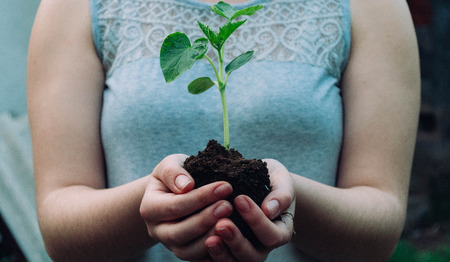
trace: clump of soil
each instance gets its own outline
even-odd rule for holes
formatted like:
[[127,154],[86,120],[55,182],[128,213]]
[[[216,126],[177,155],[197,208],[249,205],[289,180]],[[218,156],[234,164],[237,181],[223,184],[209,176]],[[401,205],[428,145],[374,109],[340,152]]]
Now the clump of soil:
[[[184,163],[184,167],[191,175],[195,181],[195,188],[217,181],[227,181],[233,186],[233,194],[226,199],[232,204],[234,203],[234,198],[243,194],[249,196],[254,202],[260,206],[266,196],[270,193],[271,189],[270,181],[268,173],[267,164],[261,160],[257,159],[244,159],[240,153],[232,148],[228,151],[215,140],[210,140],[204,150],[199,152],[197,156],[190,156]],[[249,227],[235,208],[230,218],[239,228],[245,237],[251,241],[257,247],[260,243]]]

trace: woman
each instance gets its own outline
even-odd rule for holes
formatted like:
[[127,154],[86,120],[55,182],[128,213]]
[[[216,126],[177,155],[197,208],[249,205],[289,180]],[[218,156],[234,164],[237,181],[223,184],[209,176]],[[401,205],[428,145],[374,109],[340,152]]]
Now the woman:
[[184,30],[191,38],[198,35],[195,19],[211,21],[208,4],[199,0],[143,1],[43,0],[37,15],[30,42],[28,66],[28,103],[33,145],[37,204],[40,227],[50,256],[55,260],[94,261],[105,260],[168,261],[172,260],[237,261],[387,261],[393,251],[403,228],[419,107],[420,86],[417,49],[413,27],[405,1],[340,1],[336,0],[310,1],[284,0],[229,1],[238,8],[262,2],[264,9],[250,18],[229,42],[229,59],[236,49],[255,48],[256,56],[252,62],[234,73],[228,84],[232,145],[248,157],[278,159],[267,159],[273,190],[259,209],[246,195],[237,197],[234,204],[265,247],[254,248],[227,217],[232,211],[231,204],[224,200],[233,190],[229,183],[219,182],[193,190],[195,182],[181,166],[186,156],[178,152],[193,154],[210,138],[220,135],[220,107],[213,91],[191,98],[182,88],[197,74],[205,74],[208,65],[200,63],[170,86],[164,86],[158,63],[159,47],[166,33]]

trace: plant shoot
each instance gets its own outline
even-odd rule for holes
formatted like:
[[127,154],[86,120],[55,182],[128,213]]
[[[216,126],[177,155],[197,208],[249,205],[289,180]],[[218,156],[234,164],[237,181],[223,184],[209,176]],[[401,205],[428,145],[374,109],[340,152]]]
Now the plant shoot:
[[[214,71],[216,79],[214,81],[207,77],[201,77],[194,80],[188,85],[188,91],[192,94],[201,94],[210,88],[215,85],[219,90],[221,98],[223,112],[224,146],[228,151],[230,147],[228,111],[227,106],[225,91],[228,79],[231,73],[245,64],[253,58],[253,51],[249,51],[238,56],[232,60],[229,64],[224,67],[224,50],[225,42],[236,29],[246,22],[246,20],[238,21],[232,21],[241,16],[250,16],[263,7],[262,5],[251,6],[241,10],[238,10],[226,3],[222,1],[210,7],[213,12],[218,15],[226,18],[226,23],[220,27],[218,32],[213,31],[209,26],[197,21],[200,28],[206,37],[196,39],[192,44],[187,36],[183,33],[178,32],[168,35],[163,42],[160,53],[160,65],[166,82],[168,83],[175,80],[183,73],[192,67],[197,60],[205,58],[209,63]],[[218,61],[215,63],[206,55],[208,48],[210,44],[217,52]]]

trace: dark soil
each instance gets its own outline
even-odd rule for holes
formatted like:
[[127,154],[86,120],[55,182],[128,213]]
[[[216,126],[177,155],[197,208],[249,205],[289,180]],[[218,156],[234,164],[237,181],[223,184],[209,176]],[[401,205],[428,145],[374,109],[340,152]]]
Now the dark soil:
[[[210,140],[207,145],[204,151],[200,151],[197,156],[191,156],[187,158],[184,164],[184,168],[191,174],[195,181],[195,188],[217,181],[227,181],[233,186],[233,194],[226,199],[232,204],[234,203],[234,198],[243,194],[252,198],[254,202],[260,206],[265,198],[271,191],[271,187],[268,173],[267,164],[261,160],[253,159],[244,159],[240,153],[232,148],[228,151],[215,140]],[[260,243],[253,233],[250,228],[235,209],[230,218],[240,229],[244,236],[252,242],[257,247]]]

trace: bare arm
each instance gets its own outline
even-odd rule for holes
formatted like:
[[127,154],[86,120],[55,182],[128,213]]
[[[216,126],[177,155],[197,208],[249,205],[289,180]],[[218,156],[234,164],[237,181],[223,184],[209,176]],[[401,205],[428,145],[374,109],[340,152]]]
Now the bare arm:
[[139,207],[146,185],[145,178],[115,189],[105,189],[104,169],[99,127],[104,77],[101,65],[96,55],[92,40],[88,1],[68,0],[70,1],[43,0],[38,11],[30,42],[28,65],[28,104],[33,148],[38,214],[40,225],[49,254],[56,260],[79,259],[100,261],[111,255],[116,257],[148,248],[151,242],[147,234],[145,225],[139,215]]
[[[281,184],[278,192],[266,198],[262,206],[263,214],[256,205],[250,205],[249,212],[243,213],[238,209],[254,231],[268,247],[285,243],[284,233],[293,231],[285,230],[269,230],[273,224],[267,223],[268,218],[274,218],[285,210],[295,211],[293,243],[304,252],[321,261],[388,261],[394,249],[402,231],[406,214],[406,203],[417,127],[420,98],[420,84],[417,46],[411,19],[405,1],[401,0],[387,1],[352,0],[352,46],[349,63],[342,81],[342,91],[345,119],[343,147],[341,154],[338,187],[328,186],[292,173],[293,183]],[[234,261],[263,260],[270,249],[256,249],[244,241],[236,228],[222,219],[216,226],[216,233],[220,238],[214,236],[208,239],[206,244],[214,261]],[[280,228],[289,228],[289,218],[279,222]],[[268,204],[272,199],[277,200],[280,205],[276,207]],[[293,198],[289,195],[291,186],[296,194]],[[295,208],[288,206],[295,203]]]
[[304,251],[325,261],[387,261],[395,247],[403,228],[406,211],[406,204],[418,118],[420,99],[420,86],[418,56],[414,30],[406,3],[404,0],[379,1],[352,0],[351,4],[352,10],[352,45],[349,63],[342,82],[342,90],[345,118],[344,137],[340,163],[338,188],[329,187],[295,175],[293,177],[297,194],[295,243]]
[[[104,163],[100,134],[100,119],[104,81],[103,69],[95,51],[91,31],[88,0],[43,0],[38,11],[30,42],[28,66],[28,105],[33,148],[37,206],[40,228],[49,254],[56,261],[115,261],[128,260],[142,253],[157,242],[162,242],[178,256],[188,259],[204,258],[208,253],[202,241],[218,220],[229,215],[232,206],[219,200],[226,198],[232,191],[231,186],[224,182],[215,183],[193,190],[194,181],[181,166],[186,156],[173,155],[162,160],[148,176],[118,187],[106,189]],[[197,212],[195,216],[184,218],[189,214]],[[185,179],[179,179],[181,174],[185,175]]]

